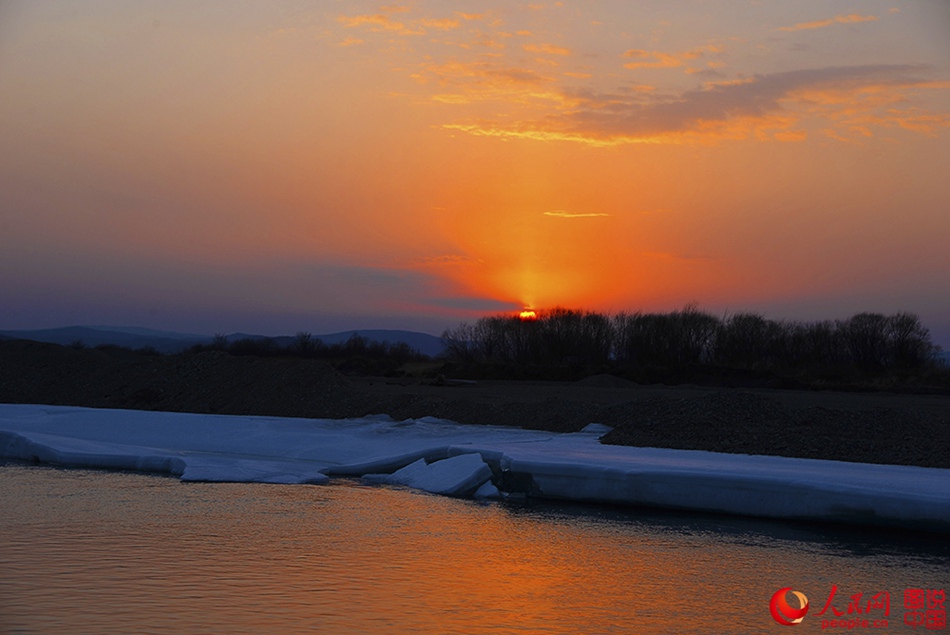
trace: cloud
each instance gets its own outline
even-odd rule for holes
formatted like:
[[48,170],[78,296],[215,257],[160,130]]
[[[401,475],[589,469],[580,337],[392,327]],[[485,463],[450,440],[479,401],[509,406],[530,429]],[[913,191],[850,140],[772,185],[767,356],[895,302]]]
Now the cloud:
[[562,218],[581,218],[604,217],[608,217],[612,214],[602,213],[576,213],[563,210],[555,210],[544,212],[544,216],[548,216]]
[[484,297],[427,297],[420,300],[428,305],[450,309],[465,311],[486,312],[504,312],[516,310],[521,308],[520,304],[512,303]]
[[535,98],[546,93],[538,88],[554,80],[529,69],[505,65],[502,61],[481,60],[473,62],[451,62],[444,64],[428,64],[420,72],[411,76],[419,83],[426,84],[433,83],[452,92],[443,91],[431,96],[432,100],[452,104],[466,104],[484,100],[500,99],[516,102]]
[[633,61],[625,63],[624,67],[629,69],[650,68],[673,68],[683,66],[690,61],[722,53],[725,48],[715,45],[707,45],[679,53],[667,53],[656,51],[648,51],[640,49],[629,49],[623,54],[624,58],[632,59]]
[[420,20],[419,24],[424,27],[442,30],[449,30],[458,28],[460,24],[459,20],[451,19],[447,18],[441,19],[428,18]]
[[448,127],[479,135],[547,140],[574,141],[596,146],[636,143],[703,142],[752,137],[785,141],[801,140],[806,133],[800,121],[806,116],[829,121],[845,133],[865,135],[875,127],[897,127],[932,134],[942,127],[950,126],[950,114],[929,112],[913,107],[909,100],[913,91],[944,87],[943,83],[924,80],[918,74],[926,71],[927,67],[906,65],[867,65],[846,67],[830,67],[757,75],[727,82],[711,83],[675,96],[636,92],[600,94],[589,91],[563,92],[562,111],[531,121],[522,121],[504,126],[487,121],[452,124]]
[[523,49],[528,52],[541,53],[563,56],[568,56],[572,55],[572,51],[568,48],[562,47],[547,43],[543,44],[527,44],[523,45]]
[[352,16],[341,15],[336,19],[348,28],[363,27],[367,28],[372,31],[388,31],[399,32],[405,34],[420,34],[421,31],[409,29],[403,22],[396,21],[387,14],[383,13],[377,14],[367,14]]
[[442,255],[425,257],[410,263],[410,267],[438,267],[464,265],[481,264],[481,260],[470,258],[472,257],[456,254],[444,254]]
[[774,140],[782,142],[797,142],[807,140],[807,130],[797,129],[799,130],[789,130],[776,132],[771,136]]
[[423,35],[428,28],[443,31],[457,29],[461,24],[458,19],[450,18],[424,18],[416,20],[397,20],[390,16],[394,14],[408,13],[411,9],[401,6],[386,6],[381,9],[380,13],[355,15],[354,16],[340,15],[336,19],[348,28],[365,28],[374,32],[393,32],[405,35]]
[[322,263],[311,268],[311,275],[315,274],[321,276],[326,280],[330,280],[357,288],[365,289],[376,288],[384,288],[391,291],[397,289],[405,291],[418,289],[425,286],[426,276],[417,272],[376,266],[353,265],[336,263]]
[[596,147],[605,147],[631,143],[662,143],[660,138],[639,138],[633,139],[596,137],[585,133],[574,133],[555,130],[546,130],[528,125],[500,126],[486,120],[474,123],[468,124],[446,124],[442,127],[449,130],[457,130],[477,136],[484,136],[502,138],[517,138],[538,141],[562,141],[575,142]]
[[650,52],[638,49],[631,49],[624,53],[624,58],[633,58],[635,61],[623,64],[625,68],[633,69],[640,68],[660,68],[677,67],[683,65],[683,62],[675,56],[659,52]]
[[817,21],[800,23],[791,26],[779,27],[775,30],[790,32],[824,28],[838,24],[848,24],[873,21],[877,21],[879,18],[873,15],[863,16],[856,14],[851,14],[847,15],[839,15],[829,19]]

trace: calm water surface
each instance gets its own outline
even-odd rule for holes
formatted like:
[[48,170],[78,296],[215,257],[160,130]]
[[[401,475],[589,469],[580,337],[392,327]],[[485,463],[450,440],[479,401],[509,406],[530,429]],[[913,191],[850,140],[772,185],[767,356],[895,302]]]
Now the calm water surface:
[[[0,633],[813,633],[822,632],[820,611],[836,583],[835,607],[845,612],[849,596],[890,591],[891,607],[887,628],[857,628],[849,632],[916,632],[902,623],[904,588],[950,588],[950,550],[944,537],[797,525],[724,517],[546,504],[482,504],[348,482],[325,486],[183,483],[170,478],[133,474],[57,469],[8,464],[0,467]],[[807,594],[811,611],[800,626],[782,628],[769,617],[768,602],[774,590],[788,586]]]

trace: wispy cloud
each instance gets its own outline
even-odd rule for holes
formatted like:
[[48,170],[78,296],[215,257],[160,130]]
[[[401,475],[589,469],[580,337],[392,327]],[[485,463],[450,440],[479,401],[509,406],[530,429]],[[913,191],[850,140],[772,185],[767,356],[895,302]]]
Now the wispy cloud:
[[418,22],[421,26],[434,29],[445,30],[457,29],[461,24],[459,20],[447,18],[424,18]]
[[570,212],[563,210],[553,210],[551,211],[544,212],[544,216],[548,216],[562,218],[581,218],[604,217],[608,217],[612,215],[605,213],[582,213]]
[[583,132],[572,132],[540,128],[532,123],[521,123],[510,125],[504,125],[489,121],[479,121],[474,123],[464,124],[460,123],[442,125],[444,129],[461,131],[477,136],[523,139],[538,141],[557,141],[574,142],[596,147],[606,147],[629,144],[640,144],[663,143],[665,139],[660,136],[648,137],[644,136],[632,137],[608,137],[598,136]]
[[944,83],[928,81],[919,75],[927,72],[927,67],[904,65],[869,65],[846,67],[829,67],[758,75],[727,82],[713,83],[673,96],[637,92],[600,94],[589,91],[564,94],[563,110],[532,121],[524,120],[508,125],[484,121],[451,124],[447,127],[479,135],[544,140],[574,141],[596,146],[604,146],[631,143],[687,143],[753,138],[781,141],[801,141],[808,135],[801,121],[806,117],[829,122],[843,134],[868,135],[881,128],[900,128],[930,134],[950,125],[950,114],[927,111],[913,105],[910,97],[917,91],[945,88]]
[[[752,139],[797,143],[834,130],[836,138],[868,138],[884,129],[900,129],[933,135],[950,124],[950,113],[926,107],[927,100],[914,97],[937,86],[923,77],[932,69],[907,65],[874,65],[818,68],[740,76],[725,74],[727,51],[737,44],[731,41],[711,40],[678,50],[626,49],[619,62],[630,71],[626,84],[611,88],[584,80],[597,76],[575,62],[575,49],[532,36],[520,42],[513,33],[528,34],[527,30],[500,31],[504,23],[492,15],[490,25],[474,23],[486,20],[486,14],[462,14],[420,18],[404,7],[391,7],[363,15],[338,17],[340,23],[360,30],[340,44],[357,44],[362,37],[371,40],[370,30],[385,36],[438,30],[453,32],[452,41],[440,35],[411,46],[453,46],[452,56],[429,55],[403,68],[418,85],[415,93],[459,113],[441,124],[444,128],[481,136],[581,143],[593,146],[666,143],[714,143],[729,139]],[[680,92],[642,81],[643,69],[669,69],[698,78],[719,80]],[[878,20],[874,15],[847,14],[824,20],[779,27],[783,32]],[[513,54],[515,47],[538,56],[531,61]],[[474,106],[492,102],[492,111]]]
[[847,15],[839,15],[829,19],[809,22],[798,23],[791,26],[778,27],[776,30],[790,32],[824,28],[838,24],[850,24],[864,22],[877,21],[879,18],[873,15],[863,16],[856,14],[851,14]]
[[530,52],[564,56],[569,56],[573,53],[569,48],[557,46],[549,43],[545,43],[543,44],[527,44],[523,45],[523,50]]
[[[395,14],[405,14],[410,12],[409,7],[399,6],[387,6],[381,8],[380,12],[371,14],[350,15],[339,15],[336,20],[348,28],[362,28],[376,32],[391,32],[403,35],[420,35],[425,34],[427,30],[449,31],[459,28],[461,24],[460,20],[455,18],[435,18],[431,17],[416,19],[401,18],[397,19],[391,16]],[[457,14],[464,19],[475,19],[480,16],[470,16],[466,14]]]
[[364,27],[372,31],[388,31],[397,32],[405,34],[421,34],[422,31],[409,28],[405,23],[392,18],[388,13],[378,13],[376,14],[366,14],[351,16],[341,15],[336,19],[348,28]]
[[325,263],[314,267],[313,272],[327,278],[362,287],[385,287],[390,289],[394,287],[413,288],[420,286],[424,279],[421,274],[411,271],[385,267],[353,265],[338,263]]
[[650,52],[639,49],[630,49],[624,53],[624,57],[636,60],[624,64],[625,68],[635,69],[638,68],[665,68],[682,66],[683,62],[676,56],[656,51]]
[[648,51],[640,49],[628,49],[622,57],[633,60],[625,63],[624,67],[629,69],[652,68],[674,68],[683,66],[691,61],[722,53],[724,47],[715,45],[708,45],[678,53],[668,53],[657,51]]
[[493,312],[498,312],[515,310],[522,308],[519,304],[508,302],[486,297],[453,297],[431,297],[423,298],[423,302],[433,306],[464,311]]
[[435,256],[428,256],[411,262],[409,266],[413,268],[416,267],[439,267],[480,264],[481,261],[465,255],[455,254],[443,254]]
[[430,98],[443,103],[464,104],[494,99],[503,99],[513,102],[520,102],[538,95],[547,94],[541,86],[555,81],[531,69],[506,65],[502,60],[483,59],[471,62],[451,62],[443,64],[428,64],[411,77],[421,84],[437,84],[441,90],[437,93]]

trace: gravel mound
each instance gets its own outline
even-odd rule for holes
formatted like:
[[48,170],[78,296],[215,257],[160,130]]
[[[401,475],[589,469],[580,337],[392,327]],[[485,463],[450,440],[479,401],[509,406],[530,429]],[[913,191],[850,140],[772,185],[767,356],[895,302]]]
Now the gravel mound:
[[637,384],[629,380],[609,374],[599,374],[584,378],[574,383],[579,386],[613,388],[635,388]]
[[617,408],[614,414],[619,424],[601,439],[603,443],[612,444],[840,460],[950,468],[950,418],[915,409],[876,408],[860,410],[834,409],[822,407],[789,407],[770,397],[738,391],[721,391],[713,394],[679,399],[654,399]]

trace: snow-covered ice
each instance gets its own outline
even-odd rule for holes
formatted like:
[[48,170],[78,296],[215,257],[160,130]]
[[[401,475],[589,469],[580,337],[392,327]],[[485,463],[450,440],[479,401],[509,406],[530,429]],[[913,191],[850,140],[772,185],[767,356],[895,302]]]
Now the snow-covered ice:
[[294,483],[322,483],[337,475],[360,476],[371,482],[393,483],[453,496],[497,497],[499,488],[549,498],[700,510],[769,517],[890,525],[950,532],[950,470],[689,451],[600,445],[598,439],[606,429],[595,424],[578,433],[564,434],[489,426],[468,426],[431,418],[397,422],[385,416],[335,420],[189,414],[32,405],[0,405],[0,458],[19,459],[66,466],[164,472],[189,480]]
[[455,496],[471,496],[492,478],[492,469],[482,460],[481,455],[477,454],[462,454],[449,458],[428,463],[424,459],[420,459],[409,465],[390,474],[370,474],[363,477],[364,482],[387,484],[398,484],[434,493]]

